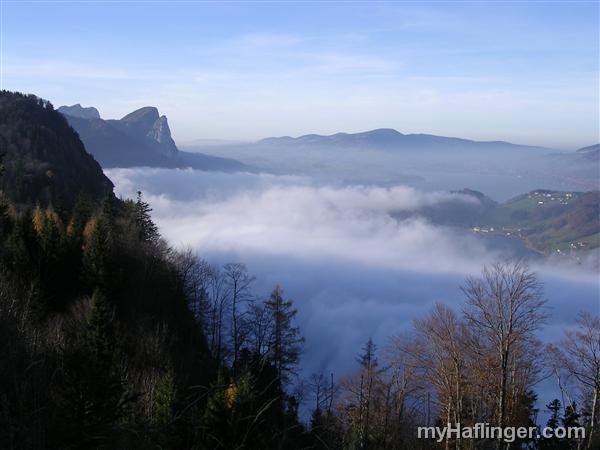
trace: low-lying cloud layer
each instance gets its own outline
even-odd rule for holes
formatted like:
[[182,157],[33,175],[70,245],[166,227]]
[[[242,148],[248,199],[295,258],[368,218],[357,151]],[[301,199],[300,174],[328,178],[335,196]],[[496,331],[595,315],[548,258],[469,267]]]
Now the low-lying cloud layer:
[[312,186],[305,179],[264,175],[231,175],[196,172],[189,170],[127,169],[109,172],[121,195],[132,196],[137,189],[142,189],[155,210],[154,217],[165,236],[174,244],[193,246],[203,253],[251,253],[275,256],[287,256],[304,260],[351,262],[362,266],[438,272],[464,272],[478,269],[478,262],[488,257],[485,247],[473,237],[414,218],[399,221],[391,215],[398,212],[414,211],[446,201],[476,202],[475,198],[458,194],[421,192],[408,187]]
[[[484,264],[503,256],[479,238],[464,231],[435,225],[417,217],[401,220],[395,219],[394,212],[411,212],[448,201],[473,202],[473,197],[442,192],[424,193],[408,187],[340,186],[318,185],[299,177],[244,174],[225,174],[184,170],[133,168],[107,171],[119,195],[132,198],[137,190],[141,190],[154,209],[153,216],[164,236],[175,246],[191,246],[212,263],[245,262],[256,279],[256,292],[265,295],[277,283],[281,283],[287,294],[295,300],[299,310],[300,326],[307,339],[304,364],[309,372],[334,370],[338,373],[352,366],[355,354],[370,335],[383,345],[386,337],[403,329],[438,300],[458,307],[462,302],[459,287],[466,275],[478,272]],[[593,274],[535,263],[545,284],[554,317],[549,330],[569,324],[579,309],[596,310],[599,302],[598,284]]]

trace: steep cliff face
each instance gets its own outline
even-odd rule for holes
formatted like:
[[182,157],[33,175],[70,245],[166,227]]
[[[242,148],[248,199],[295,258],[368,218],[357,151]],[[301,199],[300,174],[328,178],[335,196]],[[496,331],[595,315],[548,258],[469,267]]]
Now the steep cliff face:
[[232,159],[221,158],[208,155],[183,152],[179,151],[172,137],[167,117],[159,114],[158,108],[150,106],[144,107],[130,113],[118,120],[104,120],[89,114],[81,114],[81,108],[71,107],[63,107],[59,108],[73,128],[77,131],[87,150],[106,168],[119,167],[145,166],[170,168],[183,167],[190,167],[201,170],[233,171],[248,170],[248,167]]
[[170,130],[166,116],[163,115],[157,120],[154,123],[151,130],[146,135],[151,141],[158,144],[157,148],[162,153],[168,156],[176,155],[177,148],[171,136]]
[[178,150],[171,136],[170,130],[166,116],[160,116],[157,107],[142,107],[118,120],[111,120],[109,122],[131,136],[140,139],[144,141],[151,151],[167,157],[176,157]]
[[166,116],[163,115],[154,123],[150,131],[147,136],[157,142],[161,144],[165,143],[166,144],[172,143],[174,145],[171,135],[170,130]]

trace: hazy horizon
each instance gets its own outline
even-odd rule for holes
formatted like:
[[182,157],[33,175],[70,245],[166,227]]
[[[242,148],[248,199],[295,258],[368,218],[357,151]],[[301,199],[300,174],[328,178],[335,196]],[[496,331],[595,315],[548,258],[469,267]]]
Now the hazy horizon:
[[[223,145],[250,143],[258,142],[264,139],[286,137],[297,138],[309,135],[332,136],[336,134],[356,134],[365,133],[381,129],[392,129],[404,135],[419,134],[440,136],[470,140],[482,142],[495,142],[502,141],[511,143],[536,147],[548,147],[546,148],[566,151],[577,150],[583,147],[594,145],[600,142],[600,135],[597,141],[575,147],[554,146],[535,143],[524,143],[520,141],[512,141],[508,139],[499,138],[495,139],[482,139],[463,135],[447,134],[443,135],[430,132],[426,130],[418,131],[405,131],[397,128],[389,127],[374,127],[376,128],[363,129],[359,128],[350,130],[343,129],[331,132],[317,133],[309,132],[298,134],[284,133],[260,136],[255,138],[241,139],[230,139],[221,137],[205,136],[192,137],[191,139],[180,139],[175,135],[172,136],[177,145],[186,148],[194,149],[194,144],[198,144],[208,147]],[[110,117],[105,117],[97,106],[93,105],[79,105],[84,108],[93,107],[99,110],[102,120],[117,120],[134,111],[148,106],[156,106],[148,104],[139,108],[133,109],[120,116]],[[75,106],[64,104],[52,104],[56,108],[63,106]],[[174,128],[168,116],[170,128]],[[163,115],[161,110],[159,108],[159,113]]]
[[142,106],[153,105],[168,117],[176,142],[209,139],[252,141],[271,136],[356,132],[380,128],[393,128],[403,133],[423,133],[479,140],[498,140],[563,149],[575,149],[599,142],[598,81],[598,4],[593,2],[557,3],[324,3],[260,3],[120,2],[17,2],[9,0],[2,3],[2,88],[29,92],[48,99],[57,106],[79,103],[98,108],[105,118],[118,118]]
[[[595,145],[600,142],[600,138],[596,141],[576,147],[564,147],[531,143],[525,143],[502,138],[492,139],[481,139],[469,136],[450,134],[442,135],[427,131],[406,131],[391,127],[374,127],[376,128],[346,130],[344,129],[332,132],[320,133],[309,132],[298,134],[284,133],[260,136],[256,138],[242,139],[229,139],[220,137],[206,136],[201,136],[189,139],[180,139],[175,135],[172,136],[176,144],[184,149],[194,150],[205,146],[210,147],[224,145],[232,145],[258,142],[264,139],[273,138],[281,138],[285,137],[298,138],[310,135],[328,136],[332,136],[336,134],[360,134],[382,129],[392,129],[404,135],[431,135],[463,139],[481,142],[504,142],[535,147],[545,147],[551,149],[566,151],[574,151],[584,147]],[[97,106],[93,105],[79,105],[84,108],[93,107],[98,109],[103,120],[117,120],[134,111],[149,106],[155,106],[149,104],[132,110],[120,116],[110,117],[105,117]],[[64,104],[53,104],[55,108],[62,106],[75,106]],[[174,128],[168,116],[170,128]],[[26,92],[31,94],[38,95],[32,92]],[[161,110],[159,108],[159,113],[163,115]],[[52,100],[41,96],[46,100]]]

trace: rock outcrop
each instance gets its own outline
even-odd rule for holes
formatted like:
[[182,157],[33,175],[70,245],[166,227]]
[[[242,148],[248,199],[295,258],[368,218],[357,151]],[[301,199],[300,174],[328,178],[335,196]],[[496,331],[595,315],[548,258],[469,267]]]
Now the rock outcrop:
[[68,115],[85,119],[101,119],[100,115],[98,111],[95,107],[82,107],[79,103],[71,106],[61,106],[58,110],[60,113]]

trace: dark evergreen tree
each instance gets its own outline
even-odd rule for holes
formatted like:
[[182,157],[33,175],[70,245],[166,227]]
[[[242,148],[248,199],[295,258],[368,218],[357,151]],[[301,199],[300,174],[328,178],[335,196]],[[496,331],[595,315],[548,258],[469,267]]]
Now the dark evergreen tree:
[[297,311],[293,306],[293,300],[284,300],[282,288],[279,285],[275,287],[268,300],[265,301],[265,306],[272,317],[273,328],[270,340],[268,358],[275,368],[278,380],[282,383],[289,380],[289,376],[295,373],[295,368],[298,362],[304,340],[300,333],[299,328],[294,325],[294,321]]
[[376,355],[377,348],[371,337],[365,344],[362,349],[362,353],[358,356],[357,361],[361,366],[364,370],[370,371],[377,367],[378,363]]
[[110,283],[110,265],[114,242],[112,230],[108,220],[105,215],[99,215],[91,218],[86,225],[84,236],[85,240],[84,245],[83,259],[84,277],[91,286],[95,284],[104,288]]
[[[554,430],[561,426],[560,420],[562,407],[561,402],[557,399],[553,399],[546,407],[550,413],[550,416],[546,424],[546,428],[552,429]],[[554,436],[550,437],[542,437],[539,443],[540,450],[559,450],[563,448],[562,440]]]
[[75,247],[81,246],[82,242],[84,229],[86,224],[91,217],[94,209],[91,199],[82,192],[78,197],[70,218],[67,229],[67,234]]
[[80,328],[72,338],[72,342],[64,351],[62,372],[59,383],[55,390],[58,409],[55,415],[55,423],[51,437],[51,442],[70,442],[71,446],[78,448],[94,448],[113,445],[121,430],[121,421],[125,418],[126,408],[130,399],[127,395],[119,363],[119,351],[117,347],[116,332],[114,325],[114,310],[100,292],[96,290],[91,299],[91,309]]
[[[580,421],[581,416],[578,412],[576,402],[566,406],[563,416],[561,420],[562,426],[566,429],[572,429],[581,427],[582,425]],[[566,438],[561,441],[563,445],[561,449],[569,450],[573,450],[581,448],[582,443],[583,439],[578,439],[572,436],[571,438]]]
[[[533,390],[529,390],[517,396],[517,404],[514,410],[511,426],[517,426],[529,428],[535,428],[538,411],[536,407],[537,395]],[[515,446],[520,446],[526,448],[530,448],[534,446],[536,442],[536,435],[531,438],[528,437],[515,439]]]
[[139,239],[144,242],[156,242],[160,236],[157,227],[152,220],[150,214],[152,210],[149,204],[142,199],[142,192],[137,190],[137,199],[135,205],[135,219],[139,235]]

